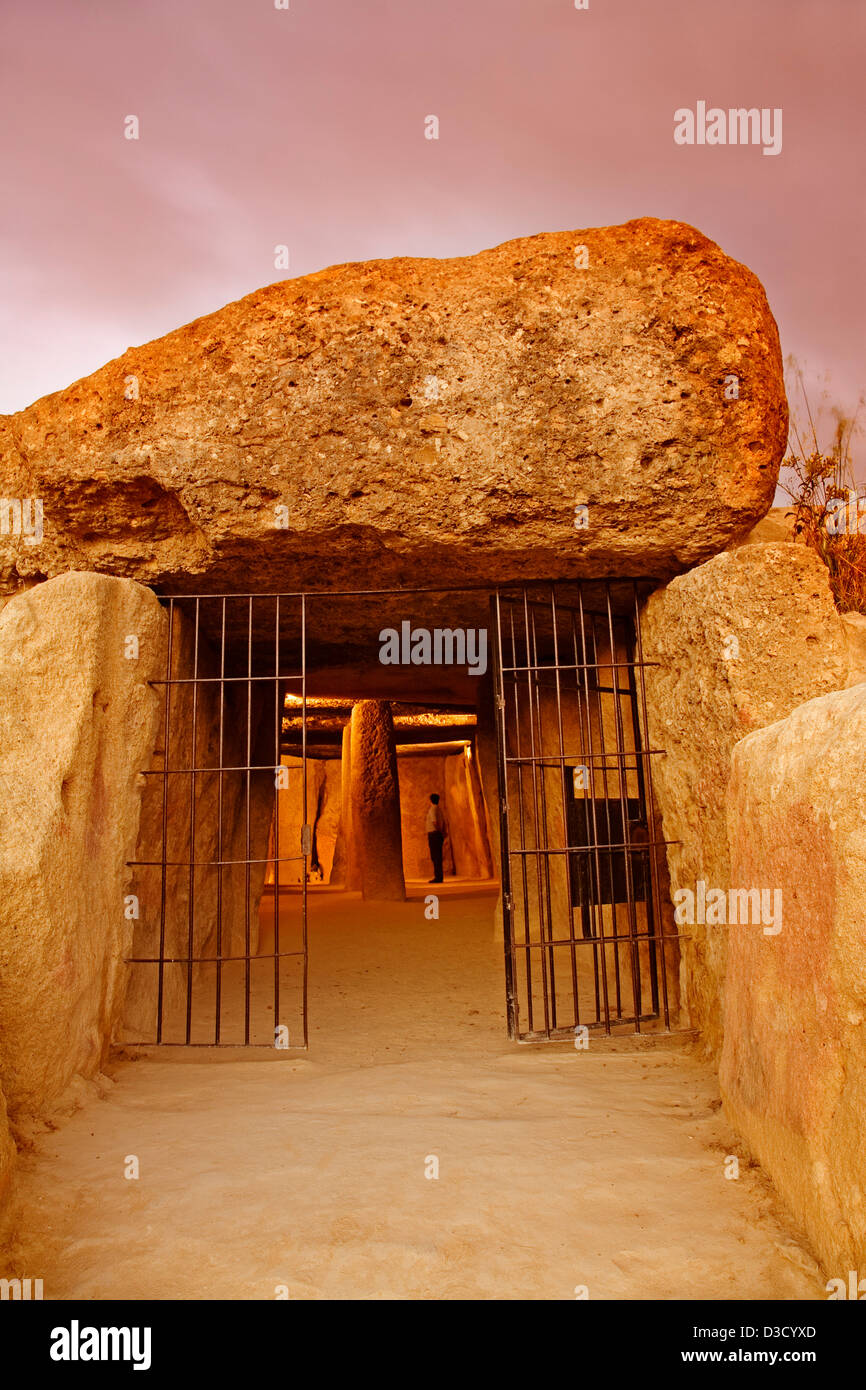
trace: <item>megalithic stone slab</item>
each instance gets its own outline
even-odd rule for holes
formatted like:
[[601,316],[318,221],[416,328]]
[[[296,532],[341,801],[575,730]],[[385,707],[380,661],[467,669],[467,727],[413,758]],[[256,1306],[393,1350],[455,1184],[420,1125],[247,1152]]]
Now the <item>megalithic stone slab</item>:
[[11,599],[0,614],[0,1072],[10,1115],[16,1122],[65,1101],[65,1094],[81,1078],[94,1078],[105,1059],[122,1003],[138,905],[131,886],[145,769],[149,767],[159,729],[159,697],[152,683],[164,676],[167,618],[154,594],[136,584],[92,573],[65,574]]
[[639,219],[620,226],[529,236],[462,259],[392,259],[338,266],[298,279],[279,282],[122,356],[81,381],[0,422],[0,499],[42,502],[42,521],[10,513],[7,534],[0,534],[0,583],[8,592],[24,578],[87,568],[160,585],[193,576],[198,587],[267,590],[356,587],[373,573],[379,586],[507,580],[637,574],[666,578],[706,560],[749,531],[770,507],[788,429],[777,328],[758,279],[694,228],[674,221]]
[[762,896],[760,921],[753,903],[727,930],[729,942],[720,1084],[728,1118],[774,1184],[829,1276],[842,1280],[845,1297],[864,1298],[866,1266],[866,1158],[863,1141],[866,1074],[866,683],[800,703],[787,717],[746,736],[734,746],[727,807],[732,886]]
[[383,701],[361,700],[354,705],[351,723],[351,796],[352,828],[364,899],[404,901],[405,897],[399,790],[393,720],[389,704]]
[[[653,761],[653,786],[663,818],[672,890],[698,893],[698,883],[726,892],[731,885],[725,805],[733,748],[745,734],[784,718],[800,703],[846,685],[849,664],[844,625],[835,609],[826,566],[811,549],[799,544],[775,542],[745,546],[717,557],[650,596],[641,621],[649,731],[648,746],[665,752]],[[682,993],[691,1026],[701,1029],[701,1046],[716,1056],[721,1046],[723,1001],[729,934],[725,927],[696,918],[694,922],[677,927],[683,933],[681,964]]]

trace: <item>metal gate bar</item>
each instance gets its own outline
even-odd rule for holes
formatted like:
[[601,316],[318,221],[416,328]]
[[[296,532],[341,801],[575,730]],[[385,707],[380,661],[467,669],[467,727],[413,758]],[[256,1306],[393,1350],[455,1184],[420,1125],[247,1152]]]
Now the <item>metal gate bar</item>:
[[[156,966],[155,991],[138,981],[141,1012],[147,1013],[153,992],[153,1035],[128,1045],[307,1047],[308,940],[307,935],[307,884],[309,845],[304,826],[298,854],[280,854],[279,791],[282,779],[281,742],[285,691],[293,686],[300,693],[302,806],[307,804],[306,602],[304,595],[167,595],[168,633],[165,677],[151,684],[163,694],[161,763],[143,771],[146,779],[161,779],[158,836],[150,838],[160,855],[129,861],[137,876],[135,901],[141,914],[128,963],[133,969]],[[273,951],[254,950],[252,914],[254,875],[265,878],[265,866],[273,866]],[[282,949],[280,866],[289,863],[300,865],[298,949]],[[280,967],[291,959],[301,966],[294,988],[292,1028],[282,1024],[286,985]],[[263,989],[253,990],[254,967],[258,977],[271,959],[274,965],[267,1003]],[[185,932],[173,898],[182,872],[186,888]],[[232,649],[228,646],[230,606],[244,610]],[[273,636],[265,642],[262,635],[262,604],[273,606]],[[199,816],[199,797],[215,802],[214,826]],[[206,968],[214,972],[212,1017],[203,986]],[[243,976],[227,985],[226,967],[243,964]],[[176,779],[189,778],[188,796],[173,795]],[[154,869],[159,871],[158,918],[152,886]],[[236,1015],[226,1037],[226,998]],[[298,660],[287,665],[286,646],[297,647]],[[267,736],[268,703],[273,705],[272,735]],[[251,1017],[254,1003],[260,1014],[273,1011],[270,1020]],[[253,806],[258,808],[255,828],[261,849],[254,844]],[[212,758],[208,756],[210,734],[217,739]],[[233,794],[225,779],[241,779]],[[253,1037],[267,1021],[266,1038]],[[186,690],[187,709],[176,708]],[[170,1002],[166,971],[172,971]],[[266,841],[273,827],[273,853]],[[272,739],[273,761],[265,759]],[[238,904],[238,874],[243,889]]]
[[638,581],[576,581],[565,584],[529,584],[496,590],[493,602],[503,901],[509,1034],[525,1040],[571,1036],[581,1025],[606,1032],[671,1027],[667,944],[679,934],[664,930],[658,856],[666,842],[655,833],[651,759],[663,750],[643,747],[646,726],[645,662],[640,644]]

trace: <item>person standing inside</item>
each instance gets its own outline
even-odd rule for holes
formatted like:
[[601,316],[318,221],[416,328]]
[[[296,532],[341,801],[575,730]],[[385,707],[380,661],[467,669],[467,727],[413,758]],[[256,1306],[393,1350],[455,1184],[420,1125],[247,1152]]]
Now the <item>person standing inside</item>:
[[439,805],[440,799],[438,794],[432,793],[430,797],[430,805],[427,812],[425,829],[427,834],[429,850],[435,876],[429,881],[433,883],[443,883],[443,851],[446,827],[444,815]]

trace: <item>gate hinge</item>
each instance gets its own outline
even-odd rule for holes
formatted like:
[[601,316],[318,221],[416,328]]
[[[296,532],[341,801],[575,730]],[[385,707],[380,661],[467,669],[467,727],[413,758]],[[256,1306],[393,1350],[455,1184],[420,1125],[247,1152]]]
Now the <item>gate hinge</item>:
[[510,892],[503,893],[503,903],[506,910],[511,913],[513,909],[513,900]]

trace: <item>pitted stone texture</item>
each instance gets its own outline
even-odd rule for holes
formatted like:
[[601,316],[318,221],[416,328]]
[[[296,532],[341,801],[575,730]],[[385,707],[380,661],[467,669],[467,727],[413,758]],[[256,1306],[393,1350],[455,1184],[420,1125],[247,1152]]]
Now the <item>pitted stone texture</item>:
[[846,639],[849,665],[847,683],[849,687],[866,681],[866,614],[850,612],[841,615],[843,630]]
[[[13,589],[24,576],[86,567],[156,584],[246,590],[253,569],[258,590],[358,587],[358,576],[374,572],[378,585],[411,585],[432,571],[451,582],[634,574],[667,577],[701,562],[744,535],[770,507],[788,428],[777,327],[757,278],[694,228],[671,220],[641,219],[618,226],[527,237],[459,260],[403,259],[344,265],[268,287],[112,361],[94,374],[0,422],[0,496],[43,499],[44,539],[0,536],[0,580]],[[576,269],[575,246],[588,248],[589,267]],[[588,506],[588,527],[574,524],[578,503]],[[739,399],[726,399],[732,374],[739,379]]]
[[[124,913],[138,830],[143,768],[149,765],[157,733],[158,697],[149,684],[163,673],[167,622],[155,595],[133,583],[95,574],[69,573],[13,598],[0,615],[0,1076],[12,1119],[37,1114],[64,1094],[75,1078],[96,1076],[106,1053],[125,982],[124,957],[130,954],[133,924]],[[138,657],[127,657],[129,637],[138,639]]]
[[351,794],[351,722],[345,725],[342,732],[340,774],[340,820],[330,881],[343,886],[350,891],[358,891],[361,887],[361,877],[356,838],[354,831]]
[[0,1244],[3,1238],[5,1223],[5,1215],[11,1191],[16,1153],[16,1149],[9,1130],[6,1102],[2,1090],[0,1090]]
[[[805,546],[781,542],[745,546],[718,556],[651,595],[642,614],[643,656],[648,663],[646,678],[650,746],[665,752],[652,760],[654,785],[663,820],[672,888],[696,890],[698,880],[726,891],[731,885],[725,814],[732,748],[744,735],[782,718],[803,701],[845,686],[849,667],[843,626],[833,604],[825,565]],[[692,1026],[701,1029],[706,1050],[716,1054],[721,1046],[727,927],[682,925],[681,994]]]
[[866,1107],[866,683],[804,703],[783,720],[742,739],[734,749],[728,807],[732,875],[739,883],[783,889],[782,931],[773,936],[753,927],[730,928],[725,1006],[725,1034],[720,1079],[727,1114],[808,1235],[828,1274],[848,1282],[848,1270],[866,1270],[866,1151],[863,1144],[863,1118]]
[[388,702],[364,700],[354,705],[351,722],[351,791],[352,825],[364,899],[405,900],[401,829],[400,802],[393,720]]

